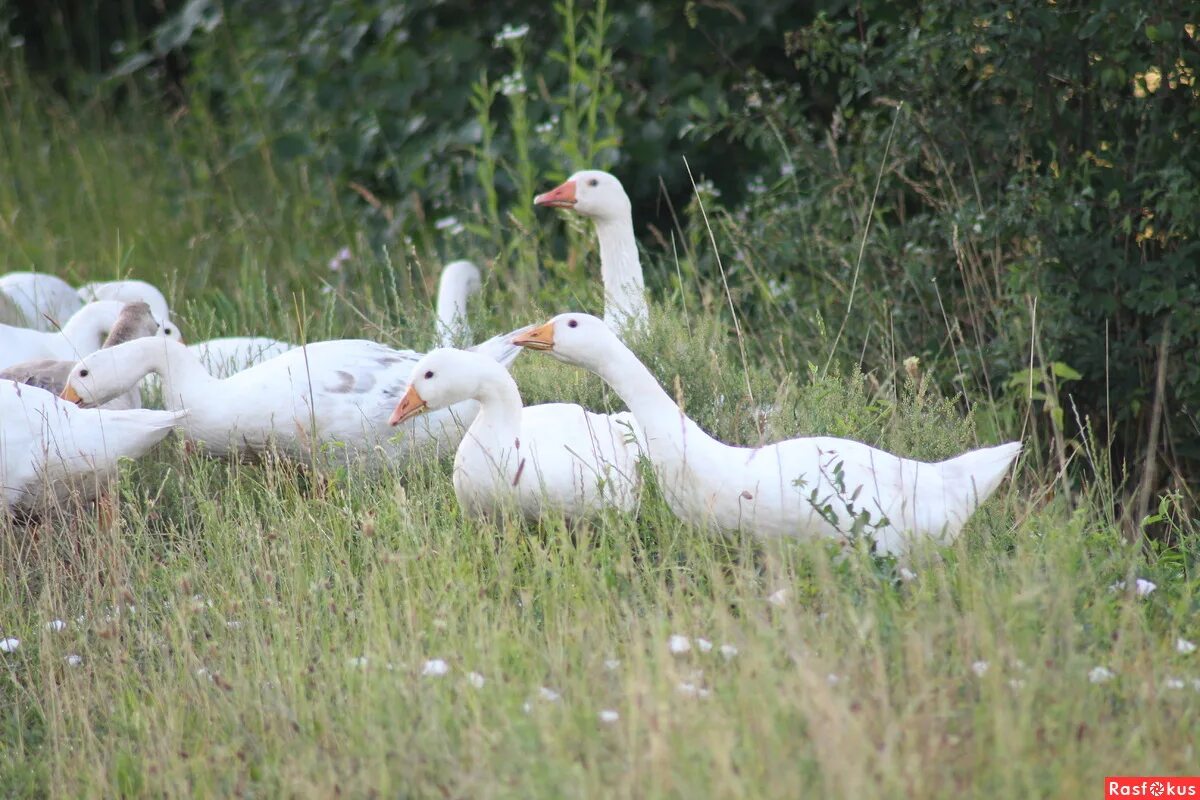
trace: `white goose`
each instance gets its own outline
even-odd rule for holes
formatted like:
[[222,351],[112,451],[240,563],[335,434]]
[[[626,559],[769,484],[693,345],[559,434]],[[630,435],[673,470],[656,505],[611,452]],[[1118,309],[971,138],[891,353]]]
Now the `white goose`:
[[49,332],[7,325],[0,325],[0,370],[22,362],[39,359],[73,360],[99,349],[114,325],[123,308],[123,303],[112,301],[102,301],[86,305],[67,320],[61,331]]
[[600,249],[601,273],[604,289],[604,320],[616,331],[623,333],[630,328],[643,328],[648,324],[649,312],[645,294],[645,284],[635,237],[629,197],[616,177],[604,171],[586,170],[574,174],[558,187],[535,197],[534,202],[537,206],[569,209],[593,220]]
[[880,551],[900,555],[913,536],[948,542],[958,535],[973,512],[999,485],[1022,446],[1018,442],[977,450],[942,462],[928,463],[901,458],[858,442],[828,437],[798,438],[757,448],[731,447],[712,438],[684,415],[647,369],[601,320],[585,314],[567,313],[513,339],[516,344],[549,352],[559,360],[588,369],[606,381],[629,407],[643,431],[647,454],[674,514],[690,523],[723,531],[747,530],[760,537],[844,537],[864,524]]
[[509,373],[494,361],[476,353],[446,348],[432,351],[415,365],[407,389],[388,422],[393,425],[469,400],[478,401],[480,410],[458,447],[454,462],[453,485],[460,505],[469,516],[488,516],[514,506],[533,519],[552,510],[573,518],[589,516],[606,507],[632,511],[638,494],[636,425],[630,414],[602,415],[589,412],[577,405],[560,403],[523,407],[518,388]]
[[291,350],[295,349],[296,345],[268,337],[222,337],[187,346],[214,377],[225,378],[251,367],[265,362]]
[[82,302],[91,302],[99,300],[110,300],[124,302],[144,302],[148,304],[154,316],[163,324],[163,334],[178,341],[182,339],[177,325],[172,321],[168,304],[162,292],[155,286],[145,281],[132,279],[100,282],[93,282],[85,284],[76,291]]
[[[40,388],[57,395],[62,392],[78,358],[62,359],[38,359],[21,362],[0,370],[0,380],[12,380]],[[163,335],[162,327],[144,301],[124,304],[101,348],[111,347],[133,339],[158,335]],[[102,407],[106,409],[134,409],[142,407],[140,388],[135,386],[130,391],[107,402]]]
[[83,307],[84,303],[70,284],[54,275],[31,272],[11,272],[0,276],[0,290],[22,314],[25,325],[39,331],[56,331],[73,315]]
[[[377,454],[394,460],[409,455],[414,447],[432,444],[443,447],[455,447],[479,407],[473,401],[455,405],[404,428],[397,438],[386,421],[422,354],[397,350],[365,340],[326,341],[300,347],[224,379],[214,378],[188,348],[170,340],[159,338],[133,341],[91,354],[75,365],[62,398],[93,406],[125,391],[152,371],[160,376],[164,406],[170,409],[186,409],[191,412],[181,427],[186,437],[216,455],[259,452],[273,445],[286,455],[303,456],[311,452],[312,445],[325,446],[349,460],[374,460]],[[477,345],[476,350],[507,366],[521,350],[511,343],[510,333]]]
[[167,435],[186,412],[135,410],[80,409],[41,389],[8,381],[0,381],[0,509],[41,510],[62,504],[74,493],[87,500],[97,496],[115,476],[120,458],[139,458]]

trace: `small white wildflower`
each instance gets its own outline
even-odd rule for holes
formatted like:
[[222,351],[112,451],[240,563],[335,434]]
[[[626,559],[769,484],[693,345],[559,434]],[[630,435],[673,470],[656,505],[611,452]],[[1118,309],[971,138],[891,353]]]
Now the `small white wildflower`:
[[76,654],[68,654],[64,659],[68,666],[75,667],[81,665],[83,661],[82,657]]
[[604,723],[613,723],[619,720],[619,713],[614,710],[605,709],[600,711],[598,715],[600,721]]
[[191,602],[191,606],[192,610],[198,612],[212,607],[212,601],[200,594],[192,595]]
[[1008,681],[1009,686],[1014,690],[1018,690],[1024,687],[1026,683],[1024,679],[1014,678]]
[[539,690],[539,697],[546,702],[556,702],[560,700],[561,696],[558,692],[550,688],[542,686]]
[[446,675],[449,670],[448,664],[443,659],[431,659],[424,662],[422,670],[422,676],[439,677]]
[[45,626],[48,631],[55,632],[61,632],[68,626],[62,619],[55,619],[48,622]]
[[347,659],[347,666],[360,669],[366,669],[369,663],[367,656],[359,656],[357,657],[351,657]]
[[1169,677],[1164,682],[1165,688],[1170,689],[1177,690],[1185,688],[1185,682],[1181,679]]
[[614,671],[619,668],[620,664],[620,659],[606,659],[604,662],[604,666],[606,670],[610,671]]
[[502,46],[504,42],[521,39],[528,34],[531,27],[527,24],[515,26],[510,23],[506,23],[501,30],[493,37],[493,46],[498,47]]
[[201,668],[196,669],[194,674],[198,678],[212,680],[212,676],[209,670],[203,667],[199,667]]
[[535,132],[540,135],[545,136],[550,134],[556,130],[559,122],[559,118],[557,115],[553,115],[546,121],[535,126]]
[[1088,674],[1089,681],[1094,684],[1103,683],[1111,680],[1116,677],[1112,671],[1103,666],[1097,666],[1090,670]]
[[525,93],[526,89],[523,74],[519,69],[508,75],[502,76],[499,82],[499,90],[501,94],[507,97]]
[[979,677],[983,677],[987,672],[989,668],[989,662],[982,660],[976,660],[971,666],[972,671]]
[[523,703],[523,711],[527,714],[531,713],[532,707],[531,702],[527,701]]
[[839,685],[842,680],[840,676],[834,673],[829,673],[827,676],[827,684],[832,687]]
[[691,682],[680,682],[677,687],[678,693],[685,696],[703,698],[709,696],[710,691]]
[[780,174],[784,177],[790,177],[796,172],[795,167],[793,163],[789,162],[786,162],[780,166]]
[[0,638],[0,652],[5,653],[13,653],[20,647],[20,640],[16,638]]
[[705,179],[695,185],[695,190],[696,194],[716,198],[722,196],[720,191],[711,180]]
[[700,652],[706,653],[711,651],[713,647],[712,642],[703,638],[697,638],[696,644]]
[[734,658],[739,652],[736,646],[728,644],[722,644],[719,649],[720,654],[727,660]]
[[82,614],[76,617],[76,624],[81,626],[86,625],[87,621],[87,614]]
[[1177,638],[1175,646],[1178,653],[1186,655],[1194,653],[1197,648],[1196,644],[1184,638]]
[[917,578],[917,574],[913,571],[906,567],[900,567],[898,574],[902,581],[907,582],[911,582]]
[[790,593],[789,589],[785,588],[776,591],[767,597],[767,602],[778,607],[786,606],[788,602]]
[[787,286],[786,282],[781,282],[775,278],[770,278],[767,282],[767,290],[772,299],[780,299],[787,292]]
[[978,234],[982,234],[982,226],[978,223],[974,223],[972,226],[973,233]]
[[242,626],[242,622],[237,620],[227,620],[225,624],[227,629],[234,630],[239,630]]
[[676,634],[671,636],[668,643],[670,652],[675,655],[681,655],[691,651],[691,644],[688,637]]
[[485,678],[479,673],[473,671],[468,673],[467,678],[468,683],[474,688],[479,689],[485,685]]
[[440,231],[448,229],[458,224],[458,220],[457,217],[451,216],[443,217],[435,221],[435,228]]
[[349,247],[343,247],[332,257],[328,263],[329,270],[335,272],[339,271],[351,260],[352,254]]
[[324,284],[320,289],[320,294],[324,295],[328,295],[333,293],[333,287],[328,284]]

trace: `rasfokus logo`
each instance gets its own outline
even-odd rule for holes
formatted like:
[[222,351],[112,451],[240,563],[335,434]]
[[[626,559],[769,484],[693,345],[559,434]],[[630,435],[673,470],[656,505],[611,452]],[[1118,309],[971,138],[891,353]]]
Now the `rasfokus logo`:
[[1105,800],[1112,800],[1116,798],[1200,798],[1200,776],[1110,776],[1105,778]]

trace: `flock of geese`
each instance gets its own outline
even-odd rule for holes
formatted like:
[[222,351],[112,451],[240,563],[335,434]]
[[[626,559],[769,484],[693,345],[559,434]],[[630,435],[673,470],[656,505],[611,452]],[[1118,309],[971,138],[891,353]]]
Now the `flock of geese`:
[[[0,277],[0,314],[25,324],[0,325],[0,514],[37,517],[52,508],[78,509],[106,492],[122,458],[140,458],[173,430],[180,431],[191,451],[226,458],[271,451],[306,463],[317,455],[359,463],[403,465],[428,448],[454,449],[453,487],[464,514],[487,517],[515,507],[530,518],[553,513],[575,518],[635,510],[641,489],[640,461],[648,463],[672,511],[685,522],[720,532],[745,531],[761,537],[847,537],[869,528],[879,551],[900,554],[913,539],[953,540],[975,510],[1001,483],[1022,447],[1018,442],[980,449],[937,463],[911,461],[851,440],[823,437],[798,438],[758,447],[734,447],[714,439],[687,417],[624,342],[644,328],[650,318],[628,197],[616,177],[591,169],[534,198],[536,206],[569,209],[592,220],[599,239],[605,318],[572,312],[456,350],[469,336],[465,302],[481,285],[479,270],[468,262],[453,262],[441,274],[437,304],[440,347],[424,355],[366,340],[336,340],[296,345],[262,337],[233,337],[185,346],[161,291],[142,281],[119,281],[75,288],[47,273],[11,273]],[[527,348],[598,374],[626,404],[628,412],[599,415],[574,404],[552,403],[525,407],[508,367]],[[147,377],[157,381],[164,411],[141,408]]]

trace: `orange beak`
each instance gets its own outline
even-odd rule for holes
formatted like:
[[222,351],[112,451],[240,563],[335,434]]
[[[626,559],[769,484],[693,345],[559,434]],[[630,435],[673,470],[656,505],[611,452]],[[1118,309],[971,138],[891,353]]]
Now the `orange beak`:
[[60,399],[79,405],[82,403],[82,399],[72,385],[68,382],[60,395]]
[[388,420],[389,426],[395,426],[428,410],[428,406],[412,385],[409,385],[405,393]]
[[569,180],[549,191],[538,195],[534,198],[534,205],[539,207],[572,208],[576,203],[576,185],[573,180]]
[[552,320],[513,338],[512,343],[525,348],[542,351],[548,351],[553,349],[554,341],[554,326]]

